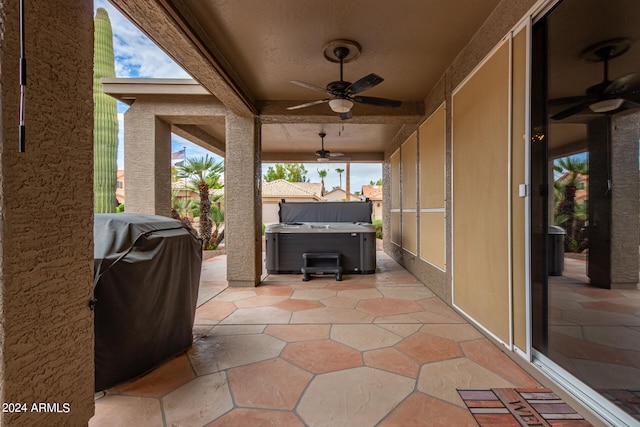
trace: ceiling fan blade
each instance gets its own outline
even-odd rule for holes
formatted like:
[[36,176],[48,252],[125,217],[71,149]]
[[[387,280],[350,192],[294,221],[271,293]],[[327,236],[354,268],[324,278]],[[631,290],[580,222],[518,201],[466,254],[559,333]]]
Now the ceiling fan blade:
[[330,152],[329,155],[329,157],[343,157],[344,155],[343,153],[335,152]]
[[350,85],[345,89],[345,93],[351,95],[359,93],[369,89],[381,83],[384,79],[374,73],[372,73],[358,80]]
[[294,110],[303,108],[328,102],[331,99],[325,99],[323,100],[313,101],[305,103],[295,106],[291,107],[287,107],[287,110]]
[[628,101],[636,103],[640,103],[640,89],[637,89],[630,92],[627,92],[621,97]]
[[632,73],[616,79],[607,86],[604,91],[604,94],[608,96],[615,96],[620,95],[633,90],[640,88],[640,78],[637,73]]
[[551,116],[551,119],[556,120],[561,120],[571,116],[578,113],[586,108],[593,103],[593,99],[587,99],[575,105],[567,108]]
[[383,98],[363,96],[357,96],[353,97],[349,97],[354,101],[360,103],[377,106],[392,108],[397,108],[401,106],[402,102],[400,101]]
[[349,111],[345,113],[340,113],[339,115],[342,120],[344,120],[351,119],[353,115],[352,111]]
[[319,162],[342,162],[350,160],[350,157],[324,157],[326,158],[321,158],[315,159]]
[[625,99],[625,101],[622,106],[623,111],[624,110],[635,109],[640,108],[640,103],[628,100]]
[[551,99],[547,103],[552,106],[557,105],[573,104],[578,103],[584,101],[588,98],[587,97],[583,95],[579,96],[573,96],[563,97]]
[[318,91],[325,93],[330,93],[325,89],[327,88],[322,88],[318,86],[296,80],[292,80],[291,83],[310,89]]

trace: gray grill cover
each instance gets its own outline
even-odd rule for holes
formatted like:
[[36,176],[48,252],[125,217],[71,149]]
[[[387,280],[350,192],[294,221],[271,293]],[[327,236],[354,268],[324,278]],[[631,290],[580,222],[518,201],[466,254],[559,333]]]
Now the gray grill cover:
[[370,201],[362,202],[297,202],[293,203],[281,202],[279,204],[280,223],[311,222],[362,222],[371,223],[372,209],[372,204]]
[[95,391],[102,390],[145,373],[164,361],[188,349],[192,343],[192,334],[202,261],[201,242],[192,231],[179,221],[164,217],[150,215],[125,213],[121,214],[96,214],[94,225],[94,295],[97,300],[95,311]]

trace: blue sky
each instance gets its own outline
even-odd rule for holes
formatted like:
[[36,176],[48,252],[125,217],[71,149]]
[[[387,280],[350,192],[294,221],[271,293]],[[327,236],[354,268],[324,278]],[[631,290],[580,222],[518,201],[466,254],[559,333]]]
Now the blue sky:
[[[191,78],[188,74],[121,14],[106,0],[94,0],[94,10],[101,7],[107,10],[112,25],[114,40],[115,71],[117,77],[148,78]],[[369,184],[371,180],[376,181],[382,177],[382,164],[363,164],[351,163],[351,188],[352,192],[360,189],[361,185]],[[340,168],[345,169],[345,165],[337,163],[323,164],[312,163],[304,165],[308,172],[307,177],[312,181],[320,181],[317,169],[328,169],[328,174],[324,184],[329,189],[339,185],[339,176],[335,169]],[[223,160],[220,157],[176,135],[172,135],[172,151],[179,151],[186,146],[188,158],[207,155],[216,157],[216,161]],[[125,103],[117,102],[119,129],[118,169],[124,168],[124,150],[123,146],[124,132],[123,116],[128,107]],[[263,175],[267,169],[272,164],[263,164]],[[343,185],[345,180],[343,175]]]

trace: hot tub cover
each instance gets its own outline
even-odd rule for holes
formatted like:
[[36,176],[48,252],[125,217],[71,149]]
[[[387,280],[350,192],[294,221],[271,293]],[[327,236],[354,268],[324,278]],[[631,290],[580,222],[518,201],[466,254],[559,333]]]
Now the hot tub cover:
[[180,221],[153,215],[125,214],[95,214],[94,223],[94,296],[97,300],[95,308],[95,391],[102,390],[145,373],[164,361],[189,348],[192,343],[192,333],[202,261],[201,242],[193,232]]
[[371,223],[372,211],[372,204],[369,200],[365,202],[296,202],[292,203],[282,202],[279,203],[279,209],[280,223],[311,222],[321,223],[322,222],[340,222],[353,223],[362,222]]

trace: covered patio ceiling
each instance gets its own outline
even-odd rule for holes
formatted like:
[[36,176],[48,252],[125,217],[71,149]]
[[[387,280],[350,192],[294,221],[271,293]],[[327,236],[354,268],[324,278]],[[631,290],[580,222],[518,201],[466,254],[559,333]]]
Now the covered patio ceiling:
[[[497,5],[500,0],[400,0],[327,0],[323,1],[291,0],[251,0],[229,1],[207,0],[109,0],[126,16],[153,40],[205,88],[238,115],[259,114],[262,125],[262,157],[264,161],[307,161],[315,159],[314,152],[320,148],[319,132],[326,131],[325,148],[343,153],[353,161],[382,161],[385,147],[407,124],[414,125],[424,116],[424,100],[447,68]],[[361,46],[359,58],[344,65],[344,80],[353,82],[373,72],[386,80],[360,95],[402,100],[403,105],[396,109],[354,104],[352,118],[344,121],[325,103],[297,110],[285,109],[305,102],[328,98],[327,94],[289,83],[298,80],[324,88],[330,81],[340,80],[339,65],[326,59],[323,52],[330,42],[339,39],[352,40]],[[206,130],[224,142],[224,126],[214,125]]]
[[[262,125],[262,160],[267,161],[309,161],[315,159],[314,152],[320,148],[319,132],[326,132],[326,149],[343,153],[354,161],[382,161],[385,148],[396,135],[402,136],[424,117],[424,101],[445,71],[500,2],[500,0],[268,0],[109,0],[125,15],[164,50],[209,92],[237,114],[242,116],[259,115]],[[555,70],[549,81],[550,98],[583,94],[586,88],[602,80],[602,64],[582,62],[579,54],[585,47],[611,38],[626,37],[633,41],[640,39],[637,26],[635,0],[623,1],[621,6],[628,10],[612,12],[603,1],[585,0],[579,13],[574,8],[564,24],[549,28],[554,43],[549,52],[549,59]],[[404,103],[397,109],[354,104],[352,118],[344,121],[325,103],[296,110],[286,109],[305,102],[326,99],[329,95],[289,82],[294,79],[324,88],[328,83],[340,79],[338,64],[325,59],[325,51],[333,40],[352,40],[362,48],[359,57],[344,65],[344,80],[353,82],[370,73],[376,73],[386,80],[360,95],[400,100]],[[640,58],[640,48],[634,46],[622,59],[611,61],[612,76],[618,76],[637,71],[628,67]],[[557,130],[553,148],[585,139],[583,125]],[[219,123],[206,127],[215,140],[224,141],[224,125]],[[609,23],[622,13],[629,16],[626,27]]]

